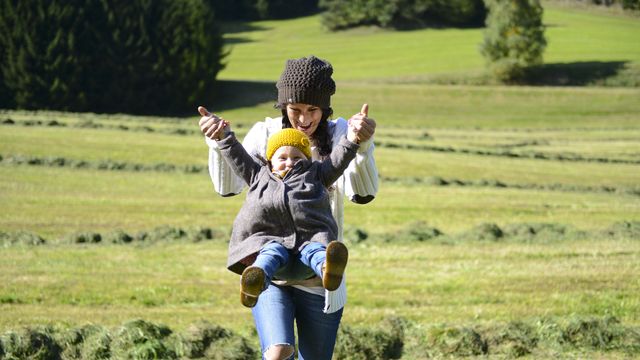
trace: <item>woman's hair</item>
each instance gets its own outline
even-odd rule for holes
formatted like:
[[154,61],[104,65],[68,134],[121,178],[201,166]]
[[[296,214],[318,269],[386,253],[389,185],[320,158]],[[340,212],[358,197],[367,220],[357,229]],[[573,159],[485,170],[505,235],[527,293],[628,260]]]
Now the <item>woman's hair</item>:
[[[327,108],[322,108],[322,116],[317,128],[311,136],[311,138],[315,143],[318,148],[319,156],[327,156],[331,153],[332,145],[332,137],[329,132],[328,119],[334,113],[331,107]],[[287,115],[286,106],[281,107],[282,117],[282,128],[292,128],[292,125]]]

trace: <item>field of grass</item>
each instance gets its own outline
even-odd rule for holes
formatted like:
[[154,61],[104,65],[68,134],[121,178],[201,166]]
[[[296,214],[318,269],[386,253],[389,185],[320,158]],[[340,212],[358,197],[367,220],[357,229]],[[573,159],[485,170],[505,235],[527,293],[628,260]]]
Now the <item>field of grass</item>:
[[[398,32],[371,28],[362,28],[344,32],[331,33],[323,29],[319,15],[287,21],[262,21],[238,28],[229,25],[227,37],[231,43],[227,67],[220,74],[220,79],[258,81],[273,81],[278,78],[286,59],[314,54],[319,57],[330,59],[335,69],[335,78],[339,81],[373,80],[422,81],[438,74],[473,73],[483,71],[484,60],[478,50],[483,38],[482,29],[428,29]],[[544,53],[545,63],[577,64],[595,62],[604,67],[620,62],[640,63],[640,44],[637,40],[640,29],[638,18],[560,6],[546,1],[543,21],[547,28],[548,47]]]
[[[375,201],[365,206],[346,204],[346,228],[367,231],[368,239],[350,243],[349,300],[343,323],[347,326],[372,327],[391,316],[399,316],[417,326],[490,326],[518,321],[540,323],[537,319],[548,317],[563,319],[613,316],[627,326],[640,327],[640,100],[639,88],[587,87],[533,87],[434,85],[427,78],[441,73],[471,76],[483,69],[477,46],[481,38],[481,29],[432,29],[398,32],[363,28],[333,35],[320,31],[318,18],[253,23],[228,35],[234,44],[221,86],[248,94],[246,99],[231,98],[228,92],[206,105],[231,120],[238,135],[244,137],[249,125],[267,116],[278,116],[272,107],[273,85],[286,58],[314,54],[332,60],[339,86],[333,105],[336,115],[349,117],[366,101],[378,123],[375,154],[382,185]],[[238,304],[238,277],[225,269],[227,233],[244,197],[221,198],[213,192],[207,169],[207,148],[198,130],[194,103],[194,116],[176,118],[0,110],[0,334],[17,327],[50,324],[78,327],[89,322],[114,328],[136,317],[167,325],[179,332],[202,318],[233,330],[255,341],[250,311]],[[567,63],[620,61],[640,64],[640,22],[627,16],[556,6],[545,10],[549,41],[546,61]],[[177,228],[207,227],[219,231],[212,241],[134,241],[130,244],[76,244],[71,235],[84,232],[109,234],[119,230],[132,234],[167,226]],[[45,245],[10,244],[6,239],[21,232],[36,234],[47,240]],[[535,227],[543,225],[542,233],[507,234],[510,227]],[[588,348],[585,357],[609,357],[604,348]],[[418,240],[420,226],[444,234]],[[492,238],[483,229],[503,228],[505,235]]]
[[[599,316],[612,315],[627,323],[640,323],[640,280],[640,244],[636,241],[605,241],[596,239],[561,242],[552,245],[499,243],[421,244],[381,244],[353,246],[349,271],[350,299],[344,322],[351,324],[375,324],[386,316],[395,315],[424,324],[450,323],[459,324],[499,322],[545,316],[566,316],[572,314]],[[3,314],[0,325],[4,329],[37,323],[60,322],[78,326],[88,321],[113,327],[133,318],[146,318],[181,330],[201,318],[247,333],[252,324],[250,311],[238,304],[237,276],[225,270],[226,244],[221,241],[196,244],[172,243],[149,246],[85,245],[64,245],[29,248],[15,247],[4,249],[0,265],[2,283],[0,305]]]

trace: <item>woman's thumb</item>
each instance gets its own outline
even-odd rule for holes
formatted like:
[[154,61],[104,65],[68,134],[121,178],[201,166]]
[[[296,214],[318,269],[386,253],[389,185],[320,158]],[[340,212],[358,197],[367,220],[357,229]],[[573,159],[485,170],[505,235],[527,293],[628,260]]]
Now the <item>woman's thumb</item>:
[[209,116],[210,114],[208,110],[204,107],[203,106],[199,106],[198,109],[199,114],[202,116]]
[[364,103],[361,109],[361,112],[360,113],[366,116],[365,117],[369,116],[368,115],[368,104]]

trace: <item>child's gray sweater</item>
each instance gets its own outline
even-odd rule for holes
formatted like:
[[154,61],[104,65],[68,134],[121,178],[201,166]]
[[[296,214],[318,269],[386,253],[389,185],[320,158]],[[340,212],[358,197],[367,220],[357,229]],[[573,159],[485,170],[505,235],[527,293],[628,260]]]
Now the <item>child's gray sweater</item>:
[[239,274],[250,264],[257,253],[265,244],[275,241],[296,252],[304,245],[311,241],[327,244],[337,238],[338,227],[331,211],[329,196],[326,188],[332,185],[342,174],[356,154],[359,145],[352,142],[343,137],[333,147],[331,155],[324,162],[305,160],[300,161],[281,179],[272,174],[269,165],[251,156],[237,140],[235,134],[231,133],[217,143],[225,160],[235,173],[247,183],[249,188],[245,201],[234,222],[229,248],[227,265],[230,270]]

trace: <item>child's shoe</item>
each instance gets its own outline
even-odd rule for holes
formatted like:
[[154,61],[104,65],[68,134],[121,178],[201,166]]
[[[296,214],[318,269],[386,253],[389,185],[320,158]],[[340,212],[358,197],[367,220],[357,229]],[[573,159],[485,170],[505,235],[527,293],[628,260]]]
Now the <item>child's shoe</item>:
[[243,271],[241,278],[241,285],[240,298],[243,305],[251,308],[255,306],[258,300],[258,297],[265,287],[265,281],[266,277],[265,272],[260,267],[250,266]]
[[323,265],[323,276],[322,278],[323,286],[326,290],[335,291],[340,286],[347,263],[348,259],[348,251],[346,246],[342,242],[336,241],[331,241],[326,248],[326,259]]

